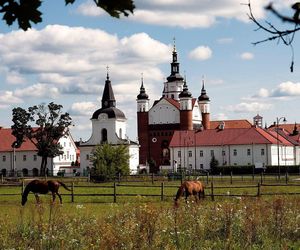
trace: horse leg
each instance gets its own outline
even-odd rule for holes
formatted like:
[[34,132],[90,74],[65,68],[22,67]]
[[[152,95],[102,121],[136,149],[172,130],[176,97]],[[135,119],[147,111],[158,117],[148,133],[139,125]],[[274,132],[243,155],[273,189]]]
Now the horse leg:
[[60,200],[60,204],[62,204],[62,199],[61,195],[57,192],[56,193],[58,196]]
[[52,193],[52,204],[54,204],[55,203],[56,195],[53,191]]
[[37,193],[33,194],[35,195],[36,201],[39,205],[40,201],[39,197]]

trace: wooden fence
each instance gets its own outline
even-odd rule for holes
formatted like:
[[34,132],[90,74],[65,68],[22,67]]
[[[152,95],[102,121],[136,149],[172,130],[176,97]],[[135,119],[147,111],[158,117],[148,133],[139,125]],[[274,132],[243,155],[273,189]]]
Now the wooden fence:
[[[155,197],[163,201],[169,198],[174,198],[177,191],[178,185],[168,185],[164,182],[161,182],[160,185],[148,185],[126,184],[122,184],[115,182],[111,184],[103,185],[98,184],[92,185],[78,185],[71,181],[68,185],[71,190],[70,194],[63,194],[61,195],[70,197],[72,203],[76,202],[76,198],[81,197],[111,197],[113,202],[117,202],[118,198],[123,197]],[[213,182],[210,182],[210,185],[206,185],[206,197],[210,197],[213,202],[217,196],[225,198],[232,197],[257,197],[271,195],[300,195],[300,184],[266,184],[259,182],[253,185],[238,185],[221,186],[217,185]],[[1,184],[0,186],[0,196],[21,196],[25,186],[24,180],[21,184]],[[262,188],[267,189],[269,188],[274,189],[275,186],[278,190],[281,188],[289,188],[294,190],[292,192],[284,191],[277,192],[271,191],[262,191]],[[11,192],[5,193],[1,192],[3,187],[16,189],[17,186],[21,192]],[[144,188],[150,188],[156,191],[152,193],[133,192],[132,190],[138,190],[139,191]],[[123,193],[118,191],[123,188],[127,188],[131,190],[131,193]],[[79,189],[90,190],[95,192],[93,193],[87,192],[82,194]],[[243,189],[242,193],[235,192],[231,191],[239,189]],[[101,189],[102,193],[96,192],[95,189]],[[109,189],[108,194],[102,191]],[[167,189],[171,189],[172,191],[166,192]]]

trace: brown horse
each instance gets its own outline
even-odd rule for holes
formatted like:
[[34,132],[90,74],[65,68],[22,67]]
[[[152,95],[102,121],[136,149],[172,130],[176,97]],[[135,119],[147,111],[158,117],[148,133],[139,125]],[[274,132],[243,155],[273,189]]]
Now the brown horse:
[[27,197],[29,193],[30,192],[34,193],[37,203],[39,203],[39,198],[38,194],[46,194],[49,192],[53,193],[52,194],[52,200],[54,204],[54,202],[57,194],[60,200],[61,205],[62,204],[62,200],[61,196],[58,192],[60,186],[63,186],[66,190],[71,191],[65,184],[59,181],[51,180],[46,181],[40,180],[33,180],[27,184],[24,191],[22,195],[22,200],[21,204],[24,206],[27,201]]
[[205,196],[204,188],[205,188],[203,183],[199,181],[186,181],[182,183],[177,192],[176,196],[174,200],[175,201],[175,205],[178,206],[178,201],[180,197],[185,195],[185,199],[187,203],[187,200],[190,195],[194,195],[196,202],[198,202],[198,199],[204,198]]

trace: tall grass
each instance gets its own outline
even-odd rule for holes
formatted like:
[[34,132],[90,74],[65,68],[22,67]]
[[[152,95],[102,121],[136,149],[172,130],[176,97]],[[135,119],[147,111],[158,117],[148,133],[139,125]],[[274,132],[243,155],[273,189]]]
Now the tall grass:
[[276,249],[300,249],[300,212],[299,208],[300,198],[282,197],[278,196],[268,199],[245,198],[212,202],[207,199],[196,204],[191,202],[186,204],[182,201],[177,209],[170,203],[150,203],[104,204],[88,204],[82,205],[78,204],[50,205],[45,204],[39,205],[29,204],[24,207],[11,206],[7,209],[1,208],[0,225],[0,249],[122,249]]

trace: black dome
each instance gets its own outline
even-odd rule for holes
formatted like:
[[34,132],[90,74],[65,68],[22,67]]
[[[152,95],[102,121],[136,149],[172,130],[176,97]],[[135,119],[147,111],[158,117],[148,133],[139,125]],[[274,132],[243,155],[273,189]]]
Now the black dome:
[[137,99],[139,100],[148,99],[149,98],[147,94],[145,93],[139,93],[141,94],[137,95]]
[[103,108],[96,110],[93,114],[92,119],[98,119],[99,115],[104,113],[108,115],[108,118],[117,118],[126,119],[126,118],[123,112],[117,108],[115,107],[111,107],[107,108]]

